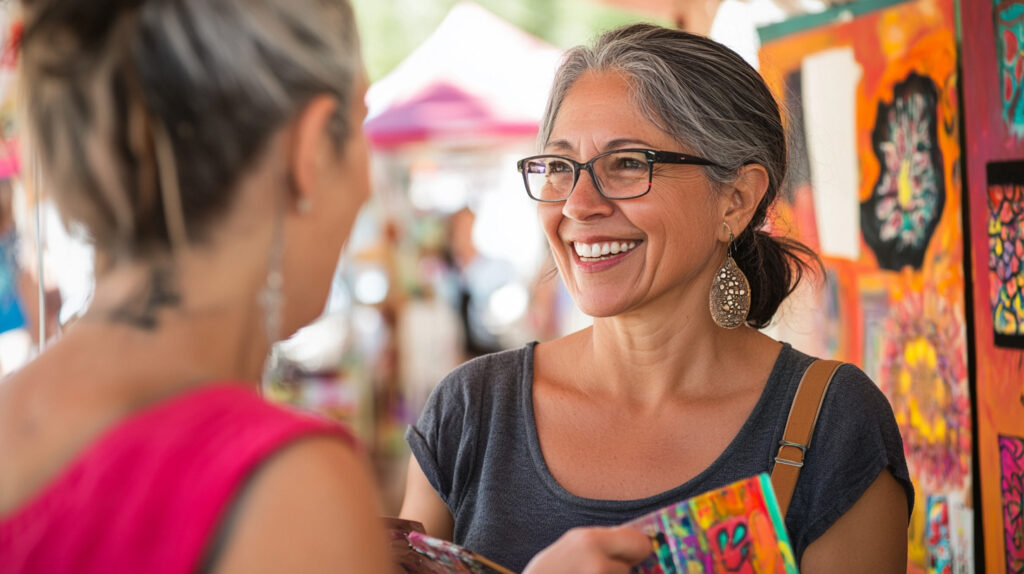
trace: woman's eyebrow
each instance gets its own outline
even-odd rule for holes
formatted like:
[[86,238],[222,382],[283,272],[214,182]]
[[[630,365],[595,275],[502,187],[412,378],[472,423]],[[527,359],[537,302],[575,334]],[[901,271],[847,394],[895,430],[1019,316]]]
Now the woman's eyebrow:
[[[606,143],[601,150],[603,152],[630,146],[635,147],[639,145],[643,147],[652,148],[652,144],[642,139],[630,138],[617,138]],[[558,139],[547,142],[544,150],[555,151],[576,151],[574,146],[564,139]]]

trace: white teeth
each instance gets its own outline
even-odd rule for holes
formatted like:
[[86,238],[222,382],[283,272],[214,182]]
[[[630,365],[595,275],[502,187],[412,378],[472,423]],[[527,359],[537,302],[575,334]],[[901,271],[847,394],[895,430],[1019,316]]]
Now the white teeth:
[[637,246],[637,241],[626,242],[617,242],[587,244],[576,242],[573,243],[573,247],[579,257],[584,258],[598,258],[609,255],[613,255],[626,252],[633,249]]

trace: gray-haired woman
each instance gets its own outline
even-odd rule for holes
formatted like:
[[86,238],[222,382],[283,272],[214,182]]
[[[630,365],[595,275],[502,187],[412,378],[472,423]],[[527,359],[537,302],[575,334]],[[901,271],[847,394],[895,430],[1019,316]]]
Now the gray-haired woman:
[[264,403],[256,391],[268,345],[316,317],[323,307],[340,250],[369,191],[367,151],[362,131],[365,83],[353,13],[346,0],[22,0],[24,27],[20,56],[28,135],[47,189],[53,193],[68,221],[95,244],[97,259],[96,289],[88,312],[38,358],[0,386],[0,572],[13,573],[384,572],[389,570],[374,486],[362,455],[341,427]]
[[[787,171],[786,139],[777,103],[759,75],[736,54],[709,39],[648,25],[636,25],[605,33],[594,46],[571,49],[557,74],[540,137],[542,154],[519,162],[528,194],[533,198],[561,277],[580,309],[595,318],[593,326],[559,339],[475,360],[456,370],[439,385],[407,438],[413,452],[402,516],[422,521],[431,534],[448,537],[512,568],[551,566],[584,572],[573,556],[585,557],[594,571],[623,572],[648,552],[622,530],[602,529],[771,468],[798,382],[812,358],[761,333],[815,257],[804,245],[769,235],[762,227]],[[906,532],[913,493],[895,420],[885,397],[860,370],[841,366],[822,405],[816,432],[785,521],[802,572],[903,572],[906,566]]]

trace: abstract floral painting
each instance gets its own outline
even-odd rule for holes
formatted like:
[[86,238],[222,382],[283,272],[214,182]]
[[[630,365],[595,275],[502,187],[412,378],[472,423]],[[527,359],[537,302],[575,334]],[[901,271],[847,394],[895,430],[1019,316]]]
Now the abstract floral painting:
[[987,167],[988,185],[988,269],[990,289],[989,294],[995,344],[1004,347],[1024,348],[1024,161],[989,163]]
[[1000,90],[1003,119],[1009,131],[1016,137],[1024,136],[1024,101],[1021,93],[1024,86],[1024,28],[1024,4],[1011,0],[993,0],[994,9]]
[[1024,439],[1011,436],[998,436],[1001,465],[1001,484],[1006,560],[1006,571],[1012,573],[1024,573]]
[[893,311],[886,323],[883,347],[883,374],[879,381],[890,400],[904,440],[904,447],[909,463],[935,485],[958,487],[963,485],[970,472],[970,408],[966,362],[961,355],[944,351],[964,346],[963,320],[941,298],[910,293]]
[[879,102],[875,125],[872,134],[872,146],[881,168],[871,196],[861,206],[861,223],[865,241],[874,252],[881,268],[897,271],[905,266],[920,268],[930,239],[939,221],[945,202],[945,187],[943,173],[943,159],[937,138],[937,88],[931,79],[912,73],[895,87],[892,102]]

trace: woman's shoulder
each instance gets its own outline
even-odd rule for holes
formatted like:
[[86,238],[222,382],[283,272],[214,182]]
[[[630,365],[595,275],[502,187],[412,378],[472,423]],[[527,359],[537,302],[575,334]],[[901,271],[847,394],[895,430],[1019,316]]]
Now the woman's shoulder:
[[489,354],[474,358],[453,369],[435,388],[433,395],[446,400],[459,400],[463,402],[476,402],[488,396],[517,394],[525,378],[532,374],[533,364],[533,353],[536,343],[529,343],[522,347]]
[[[863,406],[866,411],[877,412],[877,408],[883,404],[890,410],[888,400],[877,384],[856,364],[842,361],[832,377],[825,397],[826,403],[838,402],[849,406]],[[785,342],[773,374],[777,377],[786,380],[790,385],[792,394],[796,394],[796,389],[807,370],[818,358],[796,349]]]

